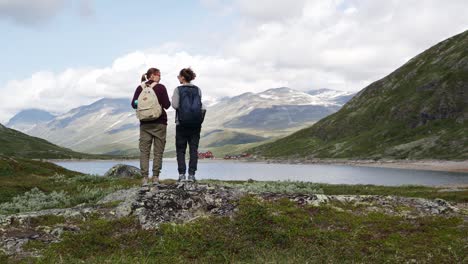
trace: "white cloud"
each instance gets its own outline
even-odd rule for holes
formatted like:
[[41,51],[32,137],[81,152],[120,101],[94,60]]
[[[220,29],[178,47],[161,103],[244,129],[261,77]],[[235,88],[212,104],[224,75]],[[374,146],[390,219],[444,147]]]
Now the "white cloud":
[[62,111],[88,103],[102,97],[130,97],[138,83],[141,75],[149,67],[159,67],[162,72],[162,83],[166,85],[171,94],[177,83],[176,76],[181,68],[191,66],[199,76],[196,81],[204,91],[204,96],[210,98],[238,94],[249,91],[256,92],[273,87],[286,86],[304,90],[324,87],[345,90],[358,90],[389,73],[412,57],[440,41],[468,29],[467,5],[465,0],[440,1],[436,0],[419,1],[415,0],[402,1],[398,0],[385,1],[363,0],[295,0],[253,1],[239,0],[226,6],[225,0],[201,0],[215,12],[217,8],[222,8],[221,12],[230,12],[235,9],[239,19],[236,31],[227,33],[226,39],[214,44],[217,53],[204,55],[183,52],[188,43],[170,43],[150,50],[134,52],[117,58],[109,67],[97,68],[70,69],[59,73],[39,72],[24,80],[11,81],[0,89],[0,122],[5,121],[19,110],[26,108],[40,108],[51,111]]
[[185,52],[171,53],[163,53],[143,52],[139,51],[128,54],[115,60],[112,66],[105,68],[83,69],[69,69],[60,73],[40,72],[33,74],[29,79],[10,81],[0,91],[0,122],[5,122],[14,114],[20,110],[33,107],[53,112],[62,112],[94,101],[102,97],[119,98],[128,98],[130,108],[130,100],[135,89],[139,84],[141,75],[150,67],[158,67],[162,73],[161,83],[166,85],[170,96],[178,84],[177,77],[179,70],[185,67],[192,67],[196,72],[198,76],[194,82],[204,90],[204,99],[211,100],[220,96],[233,95],[249,91],[260,91],[267,88],[288,85],[287,79],[274,77],[277,73],[276,69],[262,65],[244,65],[239,59],[207,56],[194,56]]
[[56,15],[63,7],[65,2],[64,0],[37,0],[33,1],[25,0],[0,0],[0,18],[5,18],[13,20],[15,22],[23,24],[32,24],[38,21],[46,20],[52,16]]
[[[273,1],[250,1],[238,0],[239,10],[248,10],[241,13],[243,22],[237,36],[227,49],[229,53],[246,61],[267,61],[279,68],[292,68],[331,72],[353,85],[366,80],[375,80],[385,75],[425,49],[448,37],[468,29],[468,3],[464,0],[440,1],[436,0],[420,1],[415,0],[403,1],[347,0]],[[295,3],[292,9],[287,9],[287,3]],[[302,6],[302,12],[290,11]],[[353,89],[363,88],[354,86]]]
[[279,0],[257,0],[253,1],[249,0],[237,0],[237,4],[240,14],[245,18],[256,20],[259,22],[275,21],[279,21],[293,18],[293,19],[301,16],[304,10],[304,6],[307,0],[295,0],[291,1]]
[[78,11],[81,16],[86,17],[93,15],[93,0],[77,0],[73,1],[61,0],[0,0],[0,19],[7,19],[19,24],[31,26],[37,25],[37,23],[43,22],[51,19],[61,12],[67,4],[73,4],[73,2],[79,1]]

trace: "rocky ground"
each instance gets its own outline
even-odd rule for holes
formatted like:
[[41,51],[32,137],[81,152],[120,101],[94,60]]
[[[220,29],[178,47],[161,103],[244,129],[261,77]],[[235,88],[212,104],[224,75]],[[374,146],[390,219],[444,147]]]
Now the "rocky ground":
[[144,229],[156,229],[162,223],[168,222],[177,223],[185,223],[201,217],[214,216],[231,216],[236,213],[240,198],[246,195],[255,196],[262,200],[271,201],[286,199],[294,202],[300,205],[327,206],[339,211],[347,211],[361,215],[373,212],[380,212],[385,214],[402,216],[409,219],[427,216],[439,216],[443,217],[460,216],[464,219],[464,224],[468,222],[467,212],[464,206],[453,205],[441,199],[427,200],[429,199],[376,195],[334,195],[312,194],[291,194],[267,192],[257,193],[252,193],[239,188],[228,187],[217,184],[203,184],[186,183],[182,184],[162,184],[154,188],[133,188],[120,190],[106,196],[93,206],[79,206],[63,209],[54,209],[0,216],[0,248],[8,255],[14,255],[20,258],[39,255],[38,251],[25,248],[26,243],[32,241],[39,241],[47,243],[59,242],[64,232],[81,232],[76,223],[94,217],[113,219],[131,216],[135,216]]

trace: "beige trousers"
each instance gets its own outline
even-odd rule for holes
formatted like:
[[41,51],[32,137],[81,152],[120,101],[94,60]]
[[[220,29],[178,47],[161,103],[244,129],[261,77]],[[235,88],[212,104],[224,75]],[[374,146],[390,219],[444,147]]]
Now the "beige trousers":
[[152,167],[154,177],[159,177],[162,166],[162,160],[166,142],[166,136],[167,126],[162,124],[140,124],[140,138],[139,142],[140,156],[140,164],[141,172],[144,177],[149,177],[149,164],[151,147],[153,144],[153,169]]

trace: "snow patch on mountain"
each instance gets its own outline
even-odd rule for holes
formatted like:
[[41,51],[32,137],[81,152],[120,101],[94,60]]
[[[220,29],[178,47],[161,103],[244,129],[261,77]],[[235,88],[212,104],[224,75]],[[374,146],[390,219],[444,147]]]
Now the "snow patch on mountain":
[[[228,130],[236,131],[240,130],[244,133],[262,135],[265,131],[283,133],[287,130],[298,129],[336,111],[348,100],[352,97],[352,93],[326,89],[314,90],[307,92],[282,87],[267,90],[259,93],[248,92],[234,97],[215,98],[203,97],[203,103],[208,109],[203,127],[204,131],[226,130],[225,135],[232,135]],[[45,121],[37,123],[17,122],[19,130],[36,137],[43,138],[61,146],[68,147],[74,150],[91,153],[107,153],[123,151],[131,149],[138,151],[139,122],[135,115],[135,110],[130,107],[130,99],[115,99],[103,98],[91,104],[79,107]],[[172,108],[167,111],[168,121],[166,150],[170,151],[174,149],[175,114]],[[220,137],[219,142],[225,142]]]

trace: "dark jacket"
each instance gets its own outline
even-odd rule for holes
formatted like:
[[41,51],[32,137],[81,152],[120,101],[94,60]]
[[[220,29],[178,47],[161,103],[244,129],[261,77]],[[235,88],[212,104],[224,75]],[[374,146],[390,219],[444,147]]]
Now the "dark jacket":
[[[168,109],[171,105],[171,103],[169,99],[167,91],[164,85],[160,84],[157,84],[153,89],[155,92],[159,102],[163,108],[161,116],[158,119],[149,121],[140,121],[140,124],[155,124],[153,123],[167,125],[167,114],[165,110],[166,109]],[[142,89],[141,85],[136,88],[131,104],[132,108],[137,109],[137,105],[135,105],[135,100],[137,100],[143,89]],[[148,80],[147,84],[151,84],[153,82]]]

